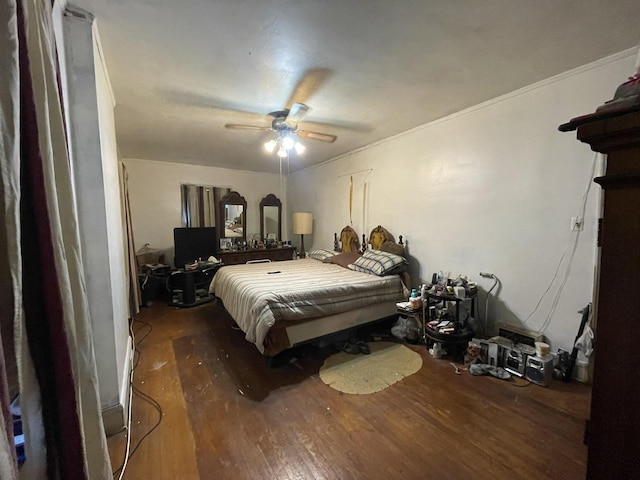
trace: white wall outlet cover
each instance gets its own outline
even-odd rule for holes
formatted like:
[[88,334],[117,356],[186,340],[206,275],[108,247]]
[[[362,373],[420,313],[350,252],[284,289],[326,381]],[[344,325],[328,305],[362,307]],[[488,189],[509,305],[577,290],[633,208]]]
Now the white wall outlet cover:
[[577,216],[573,216],[575,217],[571,217],[571,231],[582,231],[583,229],[583,217]]

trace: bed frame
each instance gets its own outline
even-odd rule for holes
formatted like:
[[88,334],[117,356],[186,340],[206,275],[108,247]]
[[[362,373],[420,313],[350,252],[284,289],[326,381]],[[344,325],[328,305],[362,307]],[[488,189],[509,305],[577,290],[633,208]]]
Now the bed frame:
[[321,318],[290,326],[285,329],[291,346],[307,343],[312,340],[345,330],[371,323],[391,317],[396,313],[396,302],[385,303],[377,304],[355,310]]
[[[397,314],[396,300],[387,302],[372,304],[368,306],[349,311],[327,316],[296,322],[288,322],[279,328],[275,324],[265,340],[265,356],[269,359],[270,365],[274,366],[280,364],[275,358],[286,356],[289,349],[316,341],[369,324],[389,319]],[[402,282],[407,289],[411,288],[409,273],[400,274]],[[392,236],[386,230],[379,226],[371,232],[379,232],[381,228],[387,236],[384,240],[394,241]],[[364,252],[368,243],[363,234],[363,240],[360,252]],[[404,247],[401,235],[399,245]],[[222,301],[217,299],[218,303],[222,306]]]

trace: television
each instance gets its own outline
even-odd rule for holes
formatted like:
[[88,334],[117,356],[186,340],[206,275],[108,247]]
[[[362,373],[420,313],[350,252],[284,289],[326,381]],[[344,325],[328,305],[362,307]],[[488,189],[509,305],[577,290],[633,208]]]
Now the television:
[[176,268],[183,268],[185,264],[192,263],[200,259],[205,261],[211,256],[215,256],[218,250],[217,246],[216,227],[192,227],[188,228],[174,228],[174,264]]

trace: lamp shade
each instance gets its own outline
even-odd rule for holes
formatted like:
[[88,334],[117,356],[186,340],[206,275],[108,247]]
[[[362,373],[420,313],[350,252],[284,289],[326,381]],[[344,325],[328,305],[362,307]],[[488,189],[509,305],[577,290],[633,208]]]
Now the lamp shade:
[[312,212],[293,212],[293,233],[303,235],[312,233],[313,217]]

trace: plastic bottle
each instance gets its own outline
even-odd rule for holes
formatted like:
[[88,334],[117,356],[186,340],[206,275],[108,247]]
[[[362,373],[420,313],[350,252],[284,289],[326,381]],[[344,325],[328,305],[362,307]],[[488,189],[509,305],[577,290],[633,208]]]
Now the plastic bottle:
[[409,301],[411,308],[416,309],[421,307],[421,301],[422,301],[421,297],[419,297],[416,289],[412,289]]

